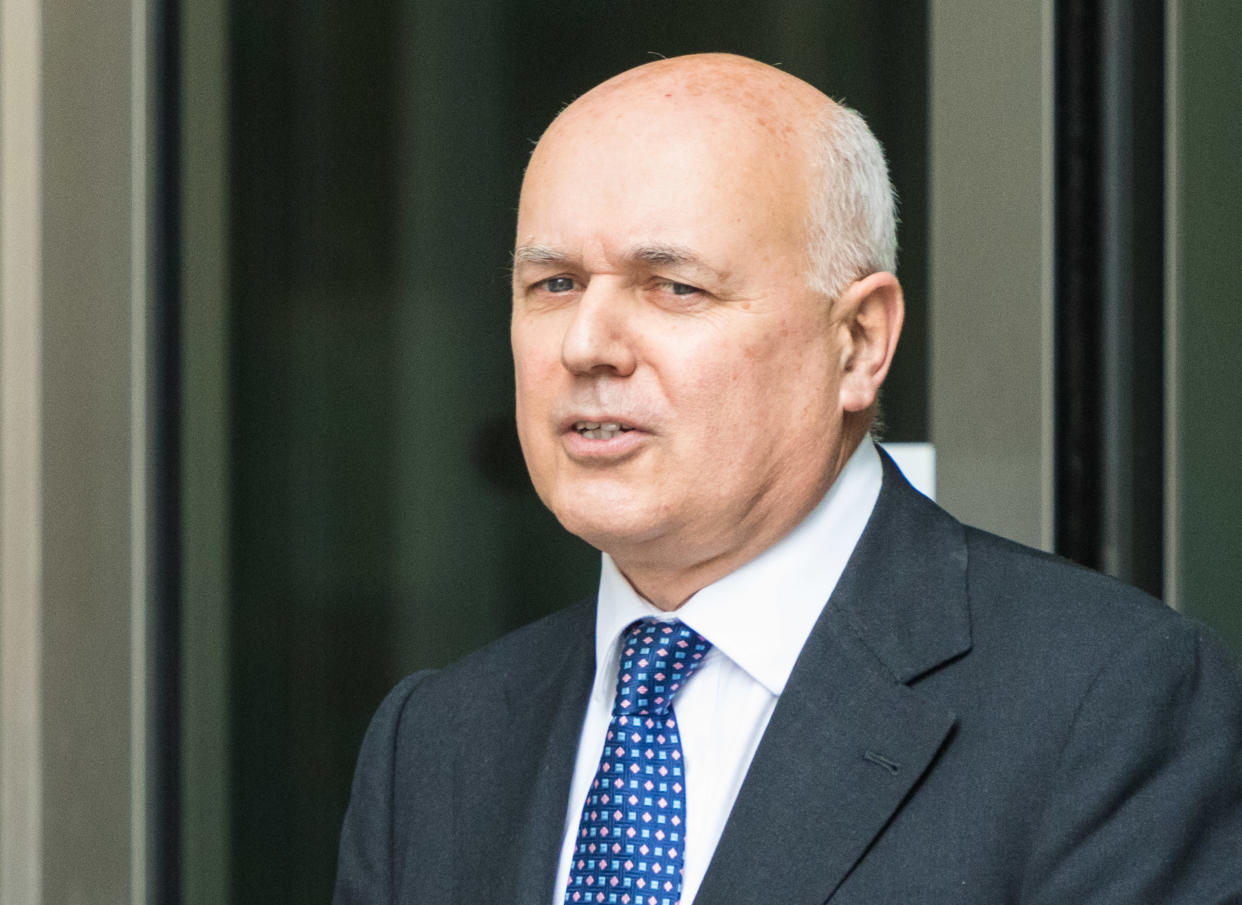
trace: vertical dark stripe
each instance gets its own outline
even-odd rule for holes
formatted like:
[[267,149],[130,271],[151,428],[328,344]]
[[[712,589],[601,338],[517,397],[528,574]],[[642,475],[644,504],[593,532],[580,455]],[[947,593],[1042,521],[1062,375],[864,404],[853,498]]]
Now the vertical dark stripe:
[[1102,438],[1098,365],[1100,321],[1099,110],[1097,53],[1099,25],[1095,0],[1059,0],[1056,9],[1056,134],[1055,217],[1056,419],[1056,550],[1063,555],[1094,568],[1100,565],[1100,493]]
[[1163,307],[1164,31],[1162,3],[1151,0],[1062,0],[1057,5],[1057,310],[1057,548],[1060,553],[1159,594],[1162,585],[1163,543]]
[[1102,357],[1105,370],[1105,475],[1102,522],[1103,568],[1158,595],[1163,583],[1163,474],[1164,172],[1164,4],[1155,0],[1109,0],[1104,6],[1106,78],[1101,87],[1104,100],[1106,207],[1103,235],[1105,274],[1103,313],[1107,343]]
[[148,905],[173,905],[180,902],[181,778],[181,656],[181,539],[180,524],[181,430],[181,270],[179,9],[176,0],[154,0],[150,9],[149,127],[151,152],[149,222],[151,299],[148,359],[150,538],[150,652],[148,712]]

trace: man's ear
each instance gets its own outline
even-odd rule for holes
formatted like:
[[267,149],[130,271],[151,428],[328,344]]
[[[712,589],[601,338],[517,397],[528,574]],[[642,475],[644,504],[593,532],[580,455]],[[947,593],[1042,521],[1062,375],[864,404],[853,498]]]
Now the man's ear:
[[842,353],[842,373],[840,396],[842,410],[848,412],[863,412],[873,405],[891,364],[904,318],[904,301],[900,283],[892,273],[878,272],[852,283],[834,303],[840,323],[847,338]]

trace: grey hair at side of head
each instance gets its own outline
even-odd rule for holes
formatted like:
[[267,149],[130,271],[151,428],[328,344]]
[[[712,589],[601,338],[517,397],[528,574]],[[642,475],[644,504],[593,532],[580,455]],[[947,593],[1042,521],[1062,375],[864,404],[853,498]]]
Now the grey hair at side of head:
[[896,199],[882,147],[860,115],[842,104],[827,111],[815,129],[811,151],[813,172],[808,224],[810,264],[809,288],[835,299],[849,284],[872,273],[884,271],[895,273],[897,264]]

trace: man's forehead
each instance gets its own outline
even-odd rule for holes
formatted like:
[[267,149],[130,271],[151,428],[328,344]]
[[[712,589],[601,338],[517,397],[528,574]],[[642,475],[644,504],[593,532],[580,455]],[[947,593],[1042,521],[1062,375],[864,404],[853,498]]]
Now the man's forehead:
[[614,218],[624,212],[659,230],[661,217],[675,217],[677,207],[724,207],[722,215],[740,214],[759,201],[803,194],[811,149],[787,137],[775,139],[761,130],[696,112],[684,115],[668,110],[629,108],[607,122],[598,124],[582,119],[548,132],[535,151],[524,177],[518,217],[537,215],[545,224],[570,214],[576,227],[592,204],[607,216],[610,227],[617,225]]
[[515,266],[559,263],[593,273],[676,267],[684,274],[695,272],[723,282],[741,255],[753,255],[763,250],[770,256],[804,248],[807,213],[807,191],[803,167],[786,167],[758,147],[748,154],[739,152],[740,142],[718,146],[701,142],[701,135],[674,138],[645,154],[641,142],[626,149],[609,148],[594,156],[557,152],[543,159],[539,168],[528,172],[523,188],[516,233]]
[[771,113],[745,111],[722,103],[682,103],[663,97],[606,109],[594,109],[557,120],[540,141],[532,155],[528,173],[550,163],[559,171],[576,170],[589,179],[594,168],[641,173],[655,167],[691,167],[698,171],[707,166],[726,170],[740,164],[753,166],[763,162],[781,166],[803,156],[807,147],[808,130],[779,123]]

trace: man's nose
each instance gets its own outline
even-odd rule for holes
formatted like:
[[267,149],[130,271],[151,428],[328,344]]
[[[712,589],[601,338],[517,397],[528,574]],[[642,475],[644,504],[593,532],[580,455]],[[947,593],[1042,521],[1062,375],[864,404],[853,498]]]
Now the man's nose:
[[562,360],[566,369],[575,374],[584,375],[611,373],[617,376],[627,376],[634,371],[636,359],[632,333],[629,322],[628,300],[623,290],[597,278],[590,283],[575,305],[572,318],[563,337]]

